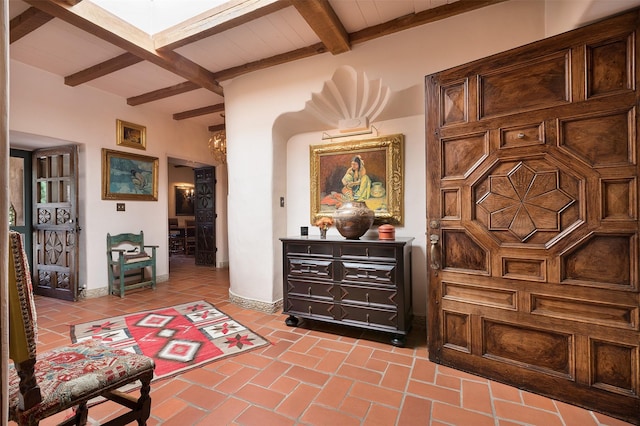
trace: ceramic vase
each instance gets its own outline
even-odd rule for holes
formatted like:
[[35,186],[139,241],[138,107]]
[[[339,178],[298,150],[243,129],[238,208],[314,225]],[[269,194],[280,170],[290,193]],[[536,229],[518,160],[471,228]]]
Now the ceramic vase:
[[369,209],[364,202],[354,201],[344,203],[341,207],[336,210],[333,216],[336,228],[341,235],[348,239],[358,239],[367,232],[374,222],[374,214],[373,210]]

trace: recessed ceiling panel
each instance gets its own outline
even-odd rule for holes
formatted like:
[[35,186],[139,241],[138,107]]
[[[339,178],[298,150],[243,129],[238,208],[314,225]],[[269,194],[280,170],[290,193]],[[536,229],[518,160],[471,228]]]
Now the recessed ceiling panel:
[[272,14],[252,21],[240,27],[234,28],[180,48],[175,51],[209,70],[214,72],[273,56],[318,43],[320,40],[292,6]]
[[124,50],[102,40],[58,19],[54,19],[10,45],[10,55],[13,59],[58,75],[64,76],[72,74],[122,54]]

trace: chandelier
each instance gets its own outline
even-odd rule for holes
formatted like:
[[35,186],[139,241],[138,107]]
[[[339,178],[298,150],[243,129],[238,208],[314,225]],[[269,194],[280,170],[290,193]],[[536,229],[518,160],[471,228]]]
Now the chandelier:
[[208,142],[208,146],[213,157],[215,161],[221,164],[226,163],[226,132],[224,130],[213,133]]

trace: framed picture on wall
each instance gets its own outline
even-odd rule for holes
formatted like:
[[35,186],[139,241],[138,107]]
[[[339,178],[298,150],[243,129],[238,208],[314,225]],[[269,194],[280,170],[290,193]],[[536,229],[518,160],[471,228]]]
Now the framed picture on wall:
[[146,127],[132,123],[117,119],[116,122],[117,132],[116,145],[146,150]]
[[363,201],[375,212],[375,223],[403,224],[404,178],[403,166],[404,162],[403,153],[404,135],[396,134],[371,139],[350,141],[332,144],[316,145],[310,146],[310,173],[311,223],[315,223],[321,217],[332,216],[334,211],[347,201]]
[[175,186],[175,212],[176,216],[194,216],[194,199],[195,195],[193,187],[181,186]]
[[115,200],[131,200],[158,201],[158,174],[159,162],[158,158],[136,154],[105,149],[103,147],[102,152],[102,199]]

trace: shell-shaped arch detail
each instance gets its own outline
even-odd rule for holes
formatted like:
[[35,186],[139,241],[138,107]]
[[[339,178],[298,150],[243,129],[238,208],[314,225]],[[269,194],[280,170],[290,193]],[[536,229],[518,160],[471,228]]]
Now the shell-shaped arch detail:
[[369,80],[364,72],[358,72],[350,66],[342,66],[335,71],[331,79],[325,82],[321,91],[316,93],[312,93],[311,98],[305,105],[305,110],[322,122],[332,128],[350,129],[362,127],[367,123],[372,122],[382,112],[390,97],[390,89],[382,84],[381,79]]

